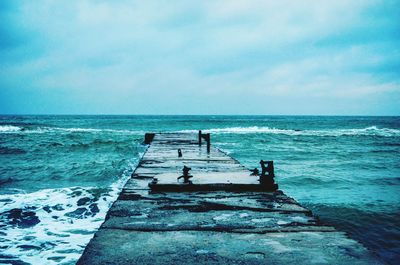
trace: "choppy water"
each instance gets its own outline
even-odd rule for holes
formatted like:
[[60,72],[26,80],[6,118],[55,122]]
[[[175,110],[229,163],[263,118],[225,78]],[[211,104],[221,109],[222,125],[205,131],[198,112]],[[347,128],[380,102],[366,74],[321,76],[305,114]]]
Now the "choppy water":
[[23,264],[74,264],[95,231],[101,224],[108,209],[134,168],[144,149],[141,144],[144,132],[173,131],[195,132],[199,129],[207,130],[212,133],[212,142],[250,168],[256,167],[260,159],[274,160],[278,184],[283,191],[314,211],[325,222],[333,225],[361,242],[384,261],[394,265],[400,258],[400,203],[400,117],[331,117],[287,116],[0,116],[0,263]]

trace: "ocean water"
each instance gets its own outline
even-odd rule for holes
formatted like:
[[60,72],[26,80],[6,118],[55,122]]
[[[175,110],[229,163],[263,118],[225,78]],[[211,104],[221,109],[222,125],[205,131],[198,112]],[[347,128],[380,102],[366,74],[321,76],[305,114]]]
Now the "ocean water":
[[335,226],[366,246],[383,261],[389,264],[399,264],[400,253],[400,117],[265,116],[0,116],[0,263],[17,264],[74,264],[97,229],[101,224],[109,207],[116,198],[120,189],[129,177],[144,151],[142,143],[145,132],[179,131],[196,132],[200,129],[211,133],[212,144],[224,150],[249,168],[257,167],[260,159],[275,160],[276,180],[281,189],[317,214],[323,222]]

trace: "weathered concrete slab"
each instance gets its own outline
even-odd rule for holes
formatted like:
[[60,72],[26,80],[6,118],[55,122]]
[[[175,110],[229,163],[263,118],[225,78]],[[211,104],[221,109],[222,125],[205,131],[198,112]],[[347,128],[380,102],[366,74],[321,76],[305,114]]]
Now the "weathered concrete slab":
[[[229,172],[224,171],[222,172],[207,172],[199,174],[192,180],[193,184],[211,184],[215,183],[228,184],[232,183],[243,184],[252,184],[259,185],[258,176],[249,176],[249,172],[239,171],[232,171],[236,169],[236,167],[232,165],[226,168],[232,168],[233,170]],[[179,173],[165,173],[157,175],[158,183],[161,184],[177,184],[177,174],[179,177]]]
[[226,233],[203,231],[184,231],[142,232],[103,228],[98,231],[93,239],[86,249],[78,264],[193,264],[331,264],[349,264],[353,265],[364,264],[378,264],[368,253],[366,249],[356,242],[346,237],[343,233],[335,232],[308,232],[286,233],[250,234]]
[[[180,185],[177,180],[184,165],[191,167],[193,186],[222,185],[247,185],[258,186],[258,177],[250,176],[248,170],[236,161],[214,147],[207,153],[205,144],[199,147],[196,134],[170,134],[156,134],[151,145],[108,213],[105,221],[86,248],[77,264],[311,264],[380,264],[363,246],[330,226],[326,226],[307,209],[281,191],[267,192],[238,190],[234,192],[207,190],[199,192],[152,192],[147,184],[155,177],[164,185]],[[182,149],[183,157],[178,157],[177,148]]]
[[221,192],[211,196],[199,193],[191,194],[183,194],[179,193],[166,195],[158,194],[143,196],[137,193],[135,197],[131,196],[130,200],[118,200],[110,210],[103,227],[142,231],[170,231],[187,230],[210,231],[255,232],[265,232],[286,230],[287,231],[334,231],[329,227],[322,228],[317,220],[311,215],[310,211],[291,201],[287,201],[285,197],[275,198],[275,202],[271,201],[272,194],[253,194],[248,197],[228,196]]

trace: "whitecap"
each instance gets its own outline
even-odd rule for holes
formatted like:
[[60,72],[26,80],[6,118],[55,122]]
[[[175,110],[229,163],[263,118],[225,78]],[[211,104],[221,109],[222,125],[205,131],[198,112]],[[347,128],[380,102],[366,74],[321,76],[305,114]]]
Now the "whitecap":
[[[376,126],[372,126],[365,128],[338,129],[312,130],[279,129],[278,128],[251,126],[249,127],[239,127],[217,128],[203,130],[204,133],[223,134],[273,134],[293,136],[322,136],[320,137],[331,136],[337,137],[340,136],[372,136],[395,137],[400,137],[400,130],[396,129],[384,128],[379,128]],[[179,132],[190,133],[194,133],[199,131],[193,130],[183,130]]]
[[[1,235],[0,246],[3,255],[15,257],[25,262],[33,264],[55,264],[60,260],[53,257],[58,257],[62,260],[61,264],[74,264],[79,258],[88,242],[104,220],[107,212],[109,208],[118,195],[121,188],[129,177],[128,173],[127,175],[111,185],[97,200],[92,192],[98,187],[75,187],[55,189],[46,189],[31,193],[13,194],[0,195],[0,209],[3,214],[0,219],[0,224],[5,225],[2,229],[3,235]],[[20,228],[7,222],[8,219],[5,213],[13,209],[21,209],[24,211],[34,212],[41,222],[25,228]],[[74,217],[71,213],[80,207],[81,208],[86,207],[90,214],[79,217]],[[77,201],[82,198],[88,198],[93,200],[84,205],[78,206]],[[94,203],[98,207],[94,214],[89,212]],[[29,248],[21,248],[21,245],[30,246]]]
[[2,132],[15,133],[25,133],[29,134],[42,133],[112,133],[119,134],[138,135],[142,135],[145,133],[144,131],[126,130],[107,129],[87,128],[80,128],[70,127],[72,128],[65,127],[67,128],[59,127],[38,127],[33,129],[29,129],[23,130],[19,127],[13,126],[6,125],[8,126],[0,126],[0,133]]
[[17,132],[22,130],[22,128],[17,126],[9,125],[0,125],[0,133],[7,132]]

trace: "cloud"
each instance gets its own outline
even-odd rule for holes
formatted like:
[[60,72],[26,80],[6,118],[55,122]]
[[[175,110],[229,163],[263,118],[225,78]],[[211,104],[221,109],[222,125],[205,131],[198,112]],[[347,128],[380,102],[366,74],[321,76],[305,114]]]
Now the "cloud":
[[[397,11],[400,6],[397,1],[328,1],[321,3],[313,1],[206,1],[195,3],[188,1],[119,1],[115,2],[94,0],[64,2],[43,0],[39,2],[3,2],[0,11],[2,20],[0,50],[0,113],[110,113],[201,114],[205,113],[228,114],[400,114],[396,101],[400,93],[400,16]],[[334,98],[349,104],[330,104]],[[364,102],[373,100],[369,109]],[[314,104],[311,109],[306,103]]]

